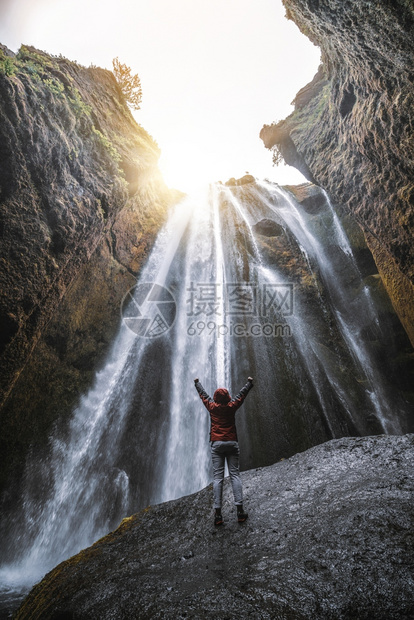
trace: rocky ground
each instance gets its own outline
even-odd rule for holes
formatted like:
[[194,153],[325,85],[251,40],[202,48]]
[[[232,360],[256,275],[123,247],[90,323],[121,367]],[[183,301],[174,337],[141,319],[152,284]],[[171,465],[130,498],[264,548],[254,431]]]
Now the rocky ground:
[[217,528],[213,525],[212,492],[210,487],[190,496],[146,509],[122,522],[117,530],[54,569],[31,592],[16,615],[16,619],[68,619],[243,618],[292,620],[317,619],[399,620],[414,617],[414,492],[413,479],[414,435],[339,439],[331,441],[273,465],[244,473],[245,505],[250,514],[247,523],[237,524],[231,500],[229,484],[225,485],[224,526]]

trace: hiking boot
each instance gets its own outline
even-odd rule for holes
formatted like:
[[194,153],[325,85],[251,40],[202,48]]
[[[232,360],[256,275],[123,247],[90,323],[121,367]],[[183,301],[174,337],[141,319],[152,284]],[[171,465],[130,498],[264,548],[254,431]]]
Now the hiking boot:
[[248,513],[246,513],[242,508],[241,510],[237,510],[237,518],[239,523],[246,521],[248,517]]
[[224,521],[223,522],[223,518],[221,514],[216,514],[215,517],[214,521],[214,525],[217,526],[222,525]]

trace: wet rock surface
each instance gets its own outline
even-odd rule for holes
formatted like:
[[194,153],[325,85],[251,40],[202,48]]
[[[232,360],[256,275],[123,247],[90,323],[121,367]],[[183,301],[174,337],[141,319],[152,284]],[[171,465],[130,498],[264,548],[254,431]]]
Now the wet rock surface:
[[321,49],[322,63],[314,80],[299,92],[294,102],[296,110],[284,121],[263,127],[261,137],[266,147],[278,149],[287,163],[296,167],[311,181],[323,187],[335,203],[344,205],[363,226],[370,247],[394,304],[413,344],[414,342],[414,251],[413,247],[414,159],[412,132],[414,121],[413,58],[414,9],[411,2],[400,0],[394,2],[350,0],[284,0],[288,18],[293,20],[307,37]]
[[192,495],[157,506],[152,506],[123,521],[117,530],[54,569],[31,592],[16,615],[16,619],[53,619],[197,618],[324,619],[395,620],[412,618],[414,614],[414,496],[413,477],[414,435],[339,439],[331,441],[268,467],[242,473],[248,521],[237,524],[228,479],[225,484],[223,512],[225,525],[219,528],[213,526],[212,491],[210,487]]
[[256,182],[255,181],[255,177],[249,174],[247,174],[242,177],[238,179],[236,179],[233,177],[229,179],[229,180],[225,182],[225,185],[230,187],[235,186],[239,186],[248,184]]
[[305,183],[297,186],[285,186],[285,189],[291,192],[307,213],[314,215],[318,214],[326,209],[326,196],[323,192],[320,187],[309,183]]
[[273,220],[267,219],[266,218],[261,220],[256,224],[252,227],[255,232],[261,235],[268,237],[276,237],[282,235],[284,231],[282,226]]

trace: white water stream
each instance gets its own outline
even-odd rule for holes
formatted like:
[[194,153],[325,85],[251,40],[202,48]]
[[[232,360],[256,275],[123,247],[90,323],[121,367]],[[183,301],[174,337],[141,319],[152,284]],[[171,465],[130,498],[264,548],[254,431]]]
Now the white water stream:
[[[240,422],[240,439],[246,467],[280,457],[284,450],[291,452],[354,429],[362,435],[367,427],[364,417],[372,415],[383,432],[400,433],[399,415],[389,402],[371,354],[361,340],[358,325],[359,317],[379,323],[374,302],[364,287],[360,296],[350,298],[324,247],[309,226],[309,219],[290,195],[271,183],[259,183],[250,190],[250,200],[237,191],[220,185],[210,186],[203,195],[188,198],[174,208],[166,225],[160,233],[138,282],[157,284],[172,293],[177,308],[174,324],[157,338],[139,337],[122,322],[104,368],[98,372],[91,390],[82,397],[66,431],[57,431],[50,440],[50,455],[40,463],[35,455],[28,460],[24,493],[12,524],[7,525],[0,579],[5,596],[33,584],[55,565],[87,546],[116,526],[122,518],[150,503],[161,502],[196,491],[211,482],[208,436],[209,419],[194,390],[193,380],[197,375],[209,393],[222,384],[235,394],[250,374],[257,374],[254,396],[246,404]],[[298,295],[289,309],[293,289],[276,264],[267,264],[253,227],[265,218],[278,222],[294,237],[307,265],[318,269],[332,302],[329,310],[326,299],[320,298],[321,320],[333,315],[349,357],[348,363],[363,384],[364,405],[372,411],[359,411],[360,402],[350,392],[342,374],[332,362],[320,336],[313,333],[311,321]],[[331,243],[340,248],[354,277],[359,277],[350,245],[331,205]],[[302,407],[297,407],[285,392],[288,378]],[[274,328],[276,320],[286,337],[263,332]],[[258,437],[265,437],[266,448],[258,448]],[[154,304],[149,298],[140,310],[145,311]],[[300,428],[301,439],[290,444]]]

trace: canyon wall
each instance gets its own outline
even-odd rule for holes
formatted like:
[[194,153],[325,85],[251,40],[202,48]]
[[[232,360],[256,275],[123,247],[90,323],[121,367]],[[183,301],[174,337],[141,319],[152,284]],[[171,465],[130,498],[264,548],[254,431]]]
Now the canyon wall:
[[61,57],[53,57],[31,47],[22,47],[16,56],[2,45],[0,49],[0,241],[1,245],[0,266],[0,366],[1,450],[4,465],[0,472],[0,488],[13,473],[18,479],[30,443],[40,451],[54,423],[71,411],[80,394],[90,383],[117,329],[122,298],[132,285],[172,202],[177,197],[163,185],[157,166],[160,150],[147,132],[136,123],[111,72],[95,67],[87,68]]
[[284,0],[288,18],[294,21],[306,36],[321,49],[322,63],[314,79],[298,93],[294,101],[295,110],[286,120],[270,125],[265,125],[260,134],[265,146],[282,155],[287,164],[295,166],[310,180],[325,188],[334,202],[345,206],[360,224],[396,310],[410,338],[414,344],[414,247],[412,242],[414,223],[414,146],[412,138],[414,126],[414,6],[407,0],[376,0],[369,2],[350,0]]

